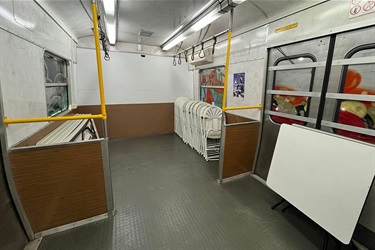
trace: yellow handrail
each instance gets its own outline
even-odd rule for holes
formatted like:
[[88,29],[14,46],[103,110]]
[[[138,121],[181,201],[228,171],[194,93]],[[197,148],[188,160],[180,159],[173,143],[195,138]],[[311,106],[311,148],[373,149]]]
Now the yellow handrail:
[[225,107],[225,109],[223,109],[223,111],[234,110],[252,109],[261,109],[262,107],[262,105],[260,104],[256,106],[246,106],[230,107]]
[[99,88],[101,104],[101,111],[103,118],[101,119],[105,120],[107,119],[107,115],[106,111],[105,100],[103,82],[102,66],[101,62],[100,45],[99,38],[98,23],[97,14],[96,3],[92,1],[92,9],[93,17],[94,29],[95,43],[96,51],[97,65],[99,84]]
[[88,119],[103,119],[103,115],[83,115],[81,116],[68,116],[54,117],[50,117],[30,118],[10,119],[8,119],[5,115],[4,119],[4,123],[7,124],[25,123],[38,122],[57,121],[73,120]]
[[9,119],[4,115],[4,124],[9,125],[7,124],[26,123],[40,122],[55,121],[74,120],[85,119],[101,119],[106,120],[107,116],[105,103],[104,90],[103,79],[101,59],[99,38],[98,23],[97,14],[96,3],[92,2],[92,8],[94,28],[95,45],[96,49],[97,64],[99,83],[100,98],[101,106],[101,110],[102,114],[93,115],[73,116],[49,117],[31,118],[27,118]]
[[230,58],[231,40],[232,32],[230,31],[228,31],[228,39],[226,55],[225,73],[224,82],[223,97],[222,106],[222,110],[225,110],[226,106],[227,94],[227,86],[229,74],[229,66]]
[[229,69],[230,55],[231,43],[231,39],[232,33],[230,30],[228,33],[228,39],[226,57],[225,72],[224,85],[223,96],[222,109],[223,111],[234,110],[253,109],[261,109],[262,107],[262,105],[252,106],[248,106],[230,107],[226,107],[227,95],[227,89],[229,74],[228,76]]

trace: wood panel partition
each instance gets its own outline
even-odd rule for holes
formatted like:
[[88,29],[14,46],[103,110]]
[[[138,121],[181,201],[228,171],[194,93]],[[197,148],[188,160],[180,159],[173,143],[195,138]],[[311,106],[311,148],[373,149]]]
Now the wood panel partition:
[[11,150],[9,154],[12,172],[17,191],[26,214],[34,233],[43,231],[103,214],[107,213],[105,182],[103,167],[101,140],[96,140],[79,143],[75,143],[32,148]]
[[225,113],[225,123],[223,124],[222,135],[224,143],[221,148],[222,152],[220,162],[221,166],[220,168],[222,179],[231,177],[245,173],[251,172],[255,157],[258,140],[259,126],[259,122],[251,119],[228,113]]
[[[125,138],[129,138],[149,135],[173,133],[174,131],[174,103],[151,103],[149,104],[125,104],[107,105],[107,113],[108,117],[107,122],[109,139]],[[91,113],[93,114],[100,113],[100,105],[91,105],[89,106],[78,106],[78,113]],[[97,130],[100,136],[103,137],[102,120],[95,120]]]

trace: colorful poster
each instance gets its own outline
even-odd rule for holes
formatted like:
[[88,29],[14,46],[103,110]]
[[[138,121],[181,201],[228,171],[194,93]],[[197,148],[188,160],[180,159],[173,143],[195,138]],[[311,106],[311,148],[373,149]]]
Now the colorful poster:
[[214,105],[221,108],[222,107],[222,103],[224,79],[225,67],[216,67],[214,68],[204,69],[200,71],[200,86],[201,84],[200,93],[200,100]]
[[233,90],[233,97],[239,97],[244,98],[245,79],[245,73],[234,73]]
[[201,88],[200,99],[200,100],[216,106],[220,108],[222,108],[223,89],[215,88]]

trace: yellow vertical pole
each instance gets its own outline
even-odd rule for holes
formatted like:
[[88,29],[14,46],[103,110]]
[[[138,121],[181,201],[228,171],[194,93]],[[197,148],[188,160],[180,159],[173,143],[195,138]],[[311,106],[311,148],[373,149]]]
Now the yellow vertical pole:
[[222,109],[224,112],[226,108],[227,94],[227,88],[229,73],[230,52],[231,46],[231,39],[232,33],[229,29],[228,34],[228,39],[226,55],[225,73],[224,82],[223,99],[222,105]]
[[103,80],[102,66],[101,61],[100,47],[99,36],[98,24],[97,11],[97,7],[95,2],[93,0],[92,5],[93,22],[94,28],[95,45],[96,49],[97,67],[98,74],[99,84],[100,97],[101,105],[101,112],[103,116],[102,120],[106,120],[107,118],[106,108],[105,103],[104,89]]
[[227,41],[228,39],[227,45],[226,58],[225,71],[224,86],[223,101],[222,106],[222,110],[225,111],[226,110],[227,98],[227,89],[229,74],[230,53],[231,47],[231,41],[232,33],[233,21],[234,13],[233,8],[230,12],[229,23],[228,36]]

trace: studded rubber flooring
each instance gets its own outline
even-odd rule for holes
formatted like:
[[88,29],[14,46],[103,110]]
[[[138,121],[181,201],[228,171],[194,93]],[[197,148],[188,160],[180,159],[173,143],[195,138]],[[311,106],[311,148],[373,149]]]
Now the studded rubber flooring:
[[272,211],[269,207],[281,199],[265,186],[250,176],[220,185],[216,181],[219,162],[207,162],[176,135],[170,134],[133,139],[117,140],[110,141],[110,157],[112,173],[114,198],[116,213],[112,218],[46,237],[42,241],[39,249],[163,249],[320,249],[323,243],[324,231],[293,207],[282,213],[280,208]]

